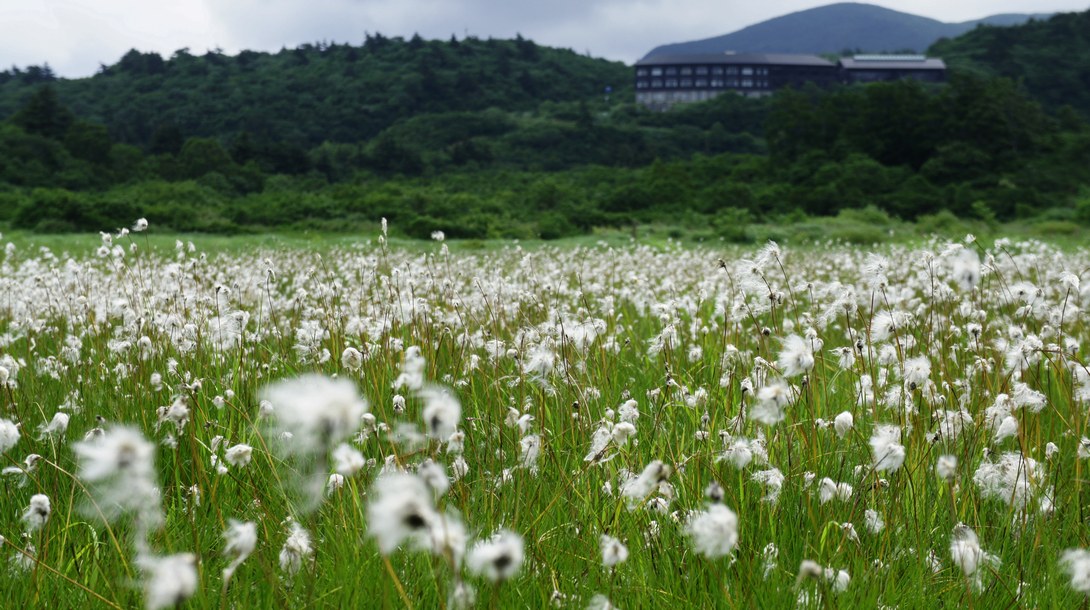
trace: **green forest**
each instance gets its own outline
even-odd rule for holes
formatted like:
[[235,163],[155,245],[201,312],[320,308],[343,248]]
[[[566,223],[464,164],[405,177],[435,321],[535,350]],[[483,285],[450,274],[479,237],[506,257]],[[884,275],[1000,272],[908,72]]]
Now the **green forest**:
[[423,238],[438,229],[455,238],[554,238],[640,223],[669,223],[709,229],[726,239],[747,240],[746,224],[842,214],[876,214],[910,220],[944,214],[990,222],[1029,219],[1090,224],[1090,11],[1007,28],[982,26],[956,39],[940,41],[930,52],[950,64],[949,83],[937,86],[905,81],[862,86],[785,90],[762,100],[730,95],[657,114],[634,105],[631,67],[526,40],[389,38],[371,33],[361,45],[318,43],[272,53],[175,52],[170,58],[134,50],[88,79],[60,79],[45,65],[0,71],[0,226],[46,232],[94,231],[124,226],[140,216],[162,229],[225,233],[315,229],[338,231],[369,230],[384,216],[398,235]]

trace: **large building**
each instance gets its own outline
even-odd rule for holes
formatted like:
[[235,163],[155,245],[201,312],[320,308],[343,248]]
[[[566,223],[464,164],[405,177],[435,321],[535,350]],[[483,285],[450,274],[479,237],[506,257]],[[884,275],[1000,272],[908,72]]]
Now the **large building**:
[[733,91],[751,97],[765,96],[780,88],[790,85],[799,86],[806,82],[827,85],[837,81],[837,68],[835,64],[814,55],[766,54],[726,54],[669,55],[646,58],[636,63],[636,102],[655,109],[666,109],[677,103],[701,101],[710,99],[727,91]]
[[838,63],[842,81],[846,83],[861,83],[908,79],[913,79],[925,82],[945,82],[946,66],[942,59],[928,58],[922,55],[856,55],[850,58],[841,58]]
[[814,55],[747,53],[742,54],[726,53],[657,56],[640,60],[635,67],[636,102],[654,110],[665,110],[679,103],[703,101],[729,91],[750,97],[762,97],[787,86],[800,87],[808,82],[825,87],[837,83],[860,83],[910,78],[926,82],[941,82],[945,80],[945,65],[942,60],[914,55],[859,55],[842,59],[836,64]]

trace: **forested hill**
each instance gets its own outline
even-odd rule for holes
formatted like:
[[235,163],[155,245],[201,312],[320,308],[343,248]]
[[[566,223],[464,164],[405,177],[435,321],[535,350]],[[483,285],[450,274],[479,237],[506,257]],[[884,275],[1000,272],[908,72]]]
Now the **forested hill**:
[[0,117],[12,116],[45,82],[51,82],[61,103],[85,120],[106,125],[115,140],[147,148],[157,138],[209,136],[228,141],[244,132],[260,140],[286,141],[306,148],[326,141],[354,143],[371,138],[399,119],[427,113],[481,110],[494,107],[509,111],[536,109],[544,101],[571,101],[602,93],[607,86],[619,91],[630,89],[631,71],[622,63],[590,58],[571,51],[541,46],[524,39],[427,41],[417,37],[407,40],[372,34],[361,47],[347,44],[309,44],[272,54],[246,50],[232,57],[215,51],[196,56],[183,48],[167,60],[157,54],[132,51],[91,78],[72,80],[56,79],[45,66],[0,72]]
[[957,38],[941,41],[931,47],[930,53],[944,58],[953,69],[974,72],[984,76],[1002,76],[1021,81],[1026,89],[1047,108],[1054,110],[1066,105],[1074,107],[1086,116],[1090,116],[1090,10],[1078,13],[1057,14],[1047,20],[1029,22],[1020,26],[1008,27],[982,26]]

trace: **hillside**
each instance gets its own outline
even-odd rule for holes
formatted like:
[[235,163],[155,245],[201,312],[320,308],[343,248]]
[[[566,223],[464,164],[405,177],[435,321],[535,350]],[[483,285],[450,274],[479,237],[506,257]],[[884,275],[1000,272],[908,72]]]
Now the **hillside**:
[[309,44],[271,54],[246,50],[232,57],[214,51],[197,56],[182,48],[167,60],[154,53],[131,52],[89,79],[59,80],[41,68],[0,72],[0,118],[12,115],[43,82],[52,82],[61,103],[83,119],[106,125],[113,139],[145,147],[165,131],[227,139],[245,131],[258,139],[285,141],[308,147],[326,141],[355,142],[372,137],[397,120],[424,113],[483,110],[492,107],[513,111],[534,109],[544,101],[571,101],[599,95],[608,85],[619,93],[630,86],[631,73],[624,64],[583,56],[569,50],[544,47],[523,39],[426,41],[370,35],[362,47],[345,44]]
[[1023,23],[1032,18],[1042,18],[1048,15],[1003,14],[961,23],[946,23],[928,18],[861,3],[839,3],[793,13],[755,24],[733,33],[706,39],[659,46],[648,53],[646,57],[669,54],[739,52],[840,53],[846,50],[856,50],[870,52],[923,51],[939,39],[959,36],[981,24],[1008,25]]
[[950,67],[987,76],[1002,76],[1021,81],[1026,89],[1047,108],[1054,110],[1066,105],[1076,108],[1086,116],[1090,116],[1090,12],[1058,14],[1047,20],[1030,22],[1016,27],[981,27],[958,38],[937,42],[929,52],[944,57]]

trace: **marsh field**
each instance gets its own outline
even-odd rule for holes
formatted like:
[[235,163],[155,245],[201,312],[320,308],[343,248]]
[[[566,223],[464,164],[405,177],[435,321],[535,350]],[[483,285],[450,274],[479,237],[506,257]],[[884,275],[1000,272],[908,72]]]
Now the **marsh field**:
[[506,244],[471,250],[441,240],[390,245],[382,235],[327,244],[228,245],[158,236],[139,224],[97,240],[0,239],[0,524],[3,590],[12,607],[283,608],[366,607],[413,608],[786,608],[1070,608],[1085,605],[1090,583],[1088,458],[1090,251],[1029,240],[918,240],[911,245],[693,246],[664,243]]

